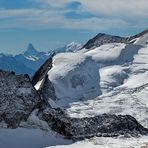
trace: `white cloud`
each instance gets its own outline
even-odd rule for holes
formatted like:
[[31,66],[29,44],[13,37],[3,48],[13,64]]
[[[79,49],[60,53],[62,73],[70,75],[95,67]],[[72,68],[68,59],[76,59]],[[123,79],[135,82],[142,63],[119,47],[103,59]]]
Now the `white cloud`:
[[100,13],[108,15],[114,15],[116,16],[120,14],[121,15],[125,15],[125,14],[129,16],[131,15],[138,16],[147,16],[148,18],[148,0],[55,0],[33,0],[35,1],[39,1],[43,3],[47,3],[49,5],[53,7],[64,7],[67,3],[76,2],[76,1],[81,3],[84,9],[86,9],[86,10],[96,14],[100,14]]
[[8,10],[0,10],[0,19],[2,19],[4,20],[0,22],[0,28],[18,28],[16,27],[23,28],[62,28],[81,29],[100,30],[104,29],[103,30],[110,27],[113,28],[118,26],[123,27],[128,25],[127,23],[119,19],[104,19],[95,17],[87,19],[76,19],[78,20],[72,19],[68,19],[64,18],[63,13],[66,11],[56,11],[58,12],[48,10],[32,9],[21,9],[19,10],[12,9]]
[[[0,28],[18,28],[16,27],[23,28],[66,28],[77,29],[102,30],[106,30],[114,28],[122,28],[135,27],[139,28],[146,27],[148,23],[148,0],[55,0],[31,0],[33,1],[37,1],[42,3],[48,7],[43,7],[39,9],[0,9]],[[79,10],[75,10],[79,12],[79,13],[83,12],[88,12],[94,15],[94,17],[89,18],[73,19],[69,19],[64,17],[64,13],[71,11],[71,10],[64,6],[68,3],[73,1],[77,1],[81,3],[82,4]]]
[[79,0],[82,4],[83,8],[88,11],[97,15],[98,15],[102,14],[100,15],[120,17],[122,18],[125,17],[129,17],[129,18],[133,17],[137,17],[148,18],[148,0],[90,0],[92,1],[86,0]]

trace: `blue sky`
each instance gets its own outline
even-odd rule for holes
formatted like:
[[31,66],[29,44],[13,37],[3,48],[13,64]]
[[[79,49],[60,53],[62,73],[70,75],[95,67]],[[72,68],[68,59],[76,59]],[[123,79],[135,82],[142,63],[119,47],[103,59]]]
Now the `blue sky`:
[[85,43],[88,39],[100,32],[103,32],[112,34],[125,36],[132,35],[141,31],[148,28],[148,0],[0,0],[0,52],[7,53],[12,53],[14,54],[22,52],[26,47],[28,43],[33,43],[36,48],[40,50],[48,50],[60,47],[73,41]]

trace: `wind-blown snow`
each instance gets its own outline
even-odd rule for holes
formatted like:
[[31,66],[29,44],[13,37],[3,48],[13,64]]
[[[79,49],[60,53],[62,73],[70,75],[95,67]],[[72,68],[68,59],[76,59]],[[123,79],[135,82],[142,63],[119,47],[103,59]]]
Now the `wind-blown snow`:
[[103,45],[94,49],[95,50],[91,50],[85,53],[87,55],[92,56],[93,59],[97,62],[103,62],[112,61],[116,59],[120,56],[121,52],[125,47],[127,45],[120,43],[111,43],[113,44],[109,44]]
[[100,69],[100,75],[101,81],[100,79],[101,83],[100,81],[101,90],[107,92],[113,90],[113,88],[114,88],[123,84],[125,80],[126,79],[128,78],[128,74],[126,72],[126,68],[128,67],[123,67],[119,65],[115,65],[111,66],[107,66],[103,68]]
[[130,76],[130,78],[126,80],[124,85],[122,85],[122,87],[125,86],[123,87],[134,88],[142,86],[145,86],[143,85],[148,84],[148,72],[145,72],[141,74],[137,74]]

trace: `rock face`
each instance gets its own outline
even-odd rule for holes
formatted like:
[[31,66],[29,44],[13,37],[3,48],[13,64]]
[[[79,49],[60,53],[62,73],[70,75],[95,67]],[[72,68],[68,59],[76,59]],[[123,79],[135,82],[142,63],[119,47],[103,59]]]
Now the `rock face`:
[[32,85],[30,80],[28,76],[26,74],[25,76],[21,75],[16,76],[15,73],[11,72],[0,71],[0,122],[4,121],[7,125],[7,127],[15,128],[18,127],[19,123],[22,121],[27,120],[28,117],[32,111],[38,103],[40,99],[40,98],[34,87]]
[[48,98],[51,98],[55,100],[56,99],[55,90],[52,83],[51,82],[48,78],[48,74],[47,76],[48,71],[52,68],[52,57],[50,57],[40,68],[35,74],[32,79],[32,83],[34,86],[39,84],[37,83],[40,82],[41,82],[38,87],[38,90],[41,96],[48,101]]
[[42,114],[38,115],[41,116],[39,117],[46,121],[51,128],[61,134],[69,138],[80,140],[81,139],[88,138],[96,136],[105,136],[110,137],[122,135],[127,136],[129,135],[134,136],[138,136],[139,134],[146,135],[148,134],[148,129],[145,128],[138,123],[136,119],[129,115],[124,115],[104,114],[93,117],[87,118],[71,118],[66,115],[62,110],[58,109],[48,109],[50,108],[43,110]]
[[127,43],[127,38],[116,36],[106,34],[102,33],[99,33],[98,35],[88,41],[83,47],[84,48],[89,49],[93,49],[102,45],[110,43]]
[[35,85],[36,84],[43,79],[44,79],[47,73],[52,67],[52,57],[54,56],[52,56],[47,60],[46,61],[39,69],[35,74],[32,79],[32,84]]
[[45,78],[44,78],[42,83],[43,83],[39,90],[41,97],[45,99],[47,101],[48,101],[50,97],[52,100],[56,100],[57,97],[56,96],[55,89],[52,83],[48,78],[48,75],[46,75]]

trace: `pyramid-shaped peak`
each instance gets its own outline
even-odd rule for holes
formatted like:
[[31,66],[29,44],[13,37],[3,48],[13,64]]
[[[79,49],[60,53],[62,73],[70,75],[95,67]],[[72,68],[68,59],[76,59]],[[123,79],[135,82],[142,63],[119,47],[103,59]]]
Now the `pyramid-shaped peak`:
[[35,55],[39,52],[34,48],[33,44],[29,43],[27,49],[24,53],[24,54],[29,56],[34,55]]

